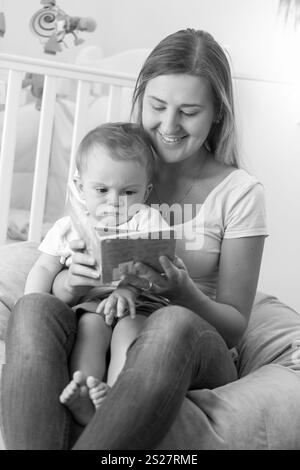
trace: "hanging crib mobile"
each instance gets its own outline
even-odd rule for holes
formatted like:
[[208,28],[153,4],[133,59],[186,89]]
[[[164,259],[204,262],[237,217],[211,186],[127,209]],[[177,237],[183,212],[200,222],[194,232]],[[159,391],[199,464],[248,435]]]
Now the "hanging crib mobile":
[[67,35],[73,35],[74,45],[80,45],[85,41],[77,36],[76,31],[92,32],[96,29],[97,23],[92,18],[88,18],[68,15],[57,5],[55,0],[40,0],[44,7],[34,13],[30,21],[30,27],[33,33],[40,38],[44,45],[44,52],[50,54],[55,54],[62,51],[62,45],[68,47],[65,39]]

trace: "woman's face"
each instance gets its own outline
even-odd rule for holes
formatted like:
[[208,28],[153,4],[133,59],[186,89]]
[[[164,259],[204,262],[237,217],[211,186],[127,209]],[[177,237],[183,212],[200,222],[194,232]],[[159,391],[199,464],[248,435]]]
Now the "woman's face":
[[179,162],[197,154],[207,138],[215,115],[213,96],[210,84],[207,79],[185,74],[160,75],[149,81],[146,87],[143,99],[142,122],[143,126],[150,136],[154,147],[160,158],[169,163]]

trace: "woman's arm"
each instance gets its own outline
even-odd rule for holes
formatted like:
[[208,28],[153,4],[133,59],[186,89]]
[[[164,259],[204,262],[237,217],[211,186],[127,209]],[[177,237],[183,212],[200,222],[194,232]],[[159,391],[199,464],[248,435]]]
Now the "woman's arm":
[[33,293],[34,292],[47,293],[51,293],[53,281],[62,268],[59,257],[46,254],[42,253],[36,262],[33,266],[28,275],[25,286],[25,294]]
[[219,277],[215,302],[204,294],[200,290],[190,278],[187,282],[185,294],[182,289],[178,300],[181,304],[197,313],[215,327],[224,339],[229,347],[234,347],[238,342],[246,328],[248,322],[256,292],[260,269],[265,237],[260,236],[231,239],[224,239],[222,244],[219,269]]
[[[241,337],[247,325],[256,291],[264,243],[264,236],[223,239],[220,257],[218,286],[215,300],[211,299],[202,292],[190,277],[182,262],[173,263],[166,257],[159,257],[165,274],[164,278],[150,267],[140,263],[136,263],[138,275],[147,279],[152,285],[152,291],[167,296],[173,304],[181,305],[195,312],[216,328],[230,348],[235,346]],[[127,275],[123,281],[138,287],[142,287],[141,280],[134,276]]]

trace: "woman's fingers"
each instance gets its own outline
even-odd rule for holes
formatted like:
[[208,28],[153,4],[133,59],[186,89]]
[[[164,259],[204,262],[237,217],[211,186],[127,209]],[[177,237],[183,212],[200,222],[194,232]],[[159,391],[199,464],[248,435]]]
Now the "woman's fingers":
[[149,286],[149,282],[156,285],[156,286],[164,288],[166,285],[166,279],[158,272],[152,268],[142,263],[138,262],[135,264],[138,275],[145,279],[146,280],[146,284],[144,287],[146,290]]
[[175,266],[180,269],[185,269],[183,270],[187,271],[187,267],[186,266],[182,260],[182,259],[176,256],[175,255],[174,264]]
[[147,291],[148,290],[155,291],[155,288],[162,289],[162,291],[166,290],[170,286],[166,275],[161,274],[152,268],[140,262],[135,263],[136,275],[128,274],[122,277],[122,282],[133,286],[139,289]]
[[174,282],[177,277],[177,269],[174,265],[169,259],[168,257],[164,256],[160,256],[159,259],[161,265],[167,278],[170,282]]
[[136,271],[136,276],[129,273],[122,277],[122,282],[129,284],[139,289],[146,290],[148,289],[158,293],[172,289],[179,282],[179,278],[182,277],[182,272],[186,270],[184,263],[179,258],[174,260],[174,264],[167,256],[161,256],[159,260],[163,270],[163,275],[149,266],[140,262],[136,262],[134,266]]
[[127,284],[137,288],[138,289],[144,289],[148,287],[149,285],[149,283],[147,279],[139,277],[138,275],[128,274],[126,274],[121,276],[121,280],[123,284]]

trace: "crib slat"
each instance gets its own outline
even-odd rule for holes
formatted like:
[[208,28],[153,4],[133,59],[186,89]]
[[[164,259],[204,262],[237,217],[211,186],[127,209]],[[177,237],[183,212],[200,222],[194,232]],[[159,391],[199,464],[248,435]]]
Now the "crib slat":
[[6,102],[6,106],[3,127],[0,162],[0,202],[1,206],[0,217],[0,245],[4,243],[6,239],[7,228],[10,199],[15,154],[16,140],[18,113],[18,109],[23,72],[9,70]]
[[86,132],[86,128],[88,112],[89,104],[89,99],[91,84],[87,82],[80,80],[77,87],[76,105],[72,138],[72,142],[70,164],[69,169],[68,182],[70,182],[73,178],[76,165],[76,155],[77,149],[79,144]]
[[109,88],[109,90],[108,105],[106,118],[107,122],[112,122],[121,120],[120,119],[120,106],[121,102],[122,88],[121,86],[111,85]]
[[44,210],[46,195],[46,188],[47,182],[49,161],[51,146],[52,132],[55,108],[56,90],[56,77],[45,76],[39,130],[39,134],[37,146],[36,161],[33,186],[31,209],[30,216],[28,241],[32,241],[39,242],[41,238]]

